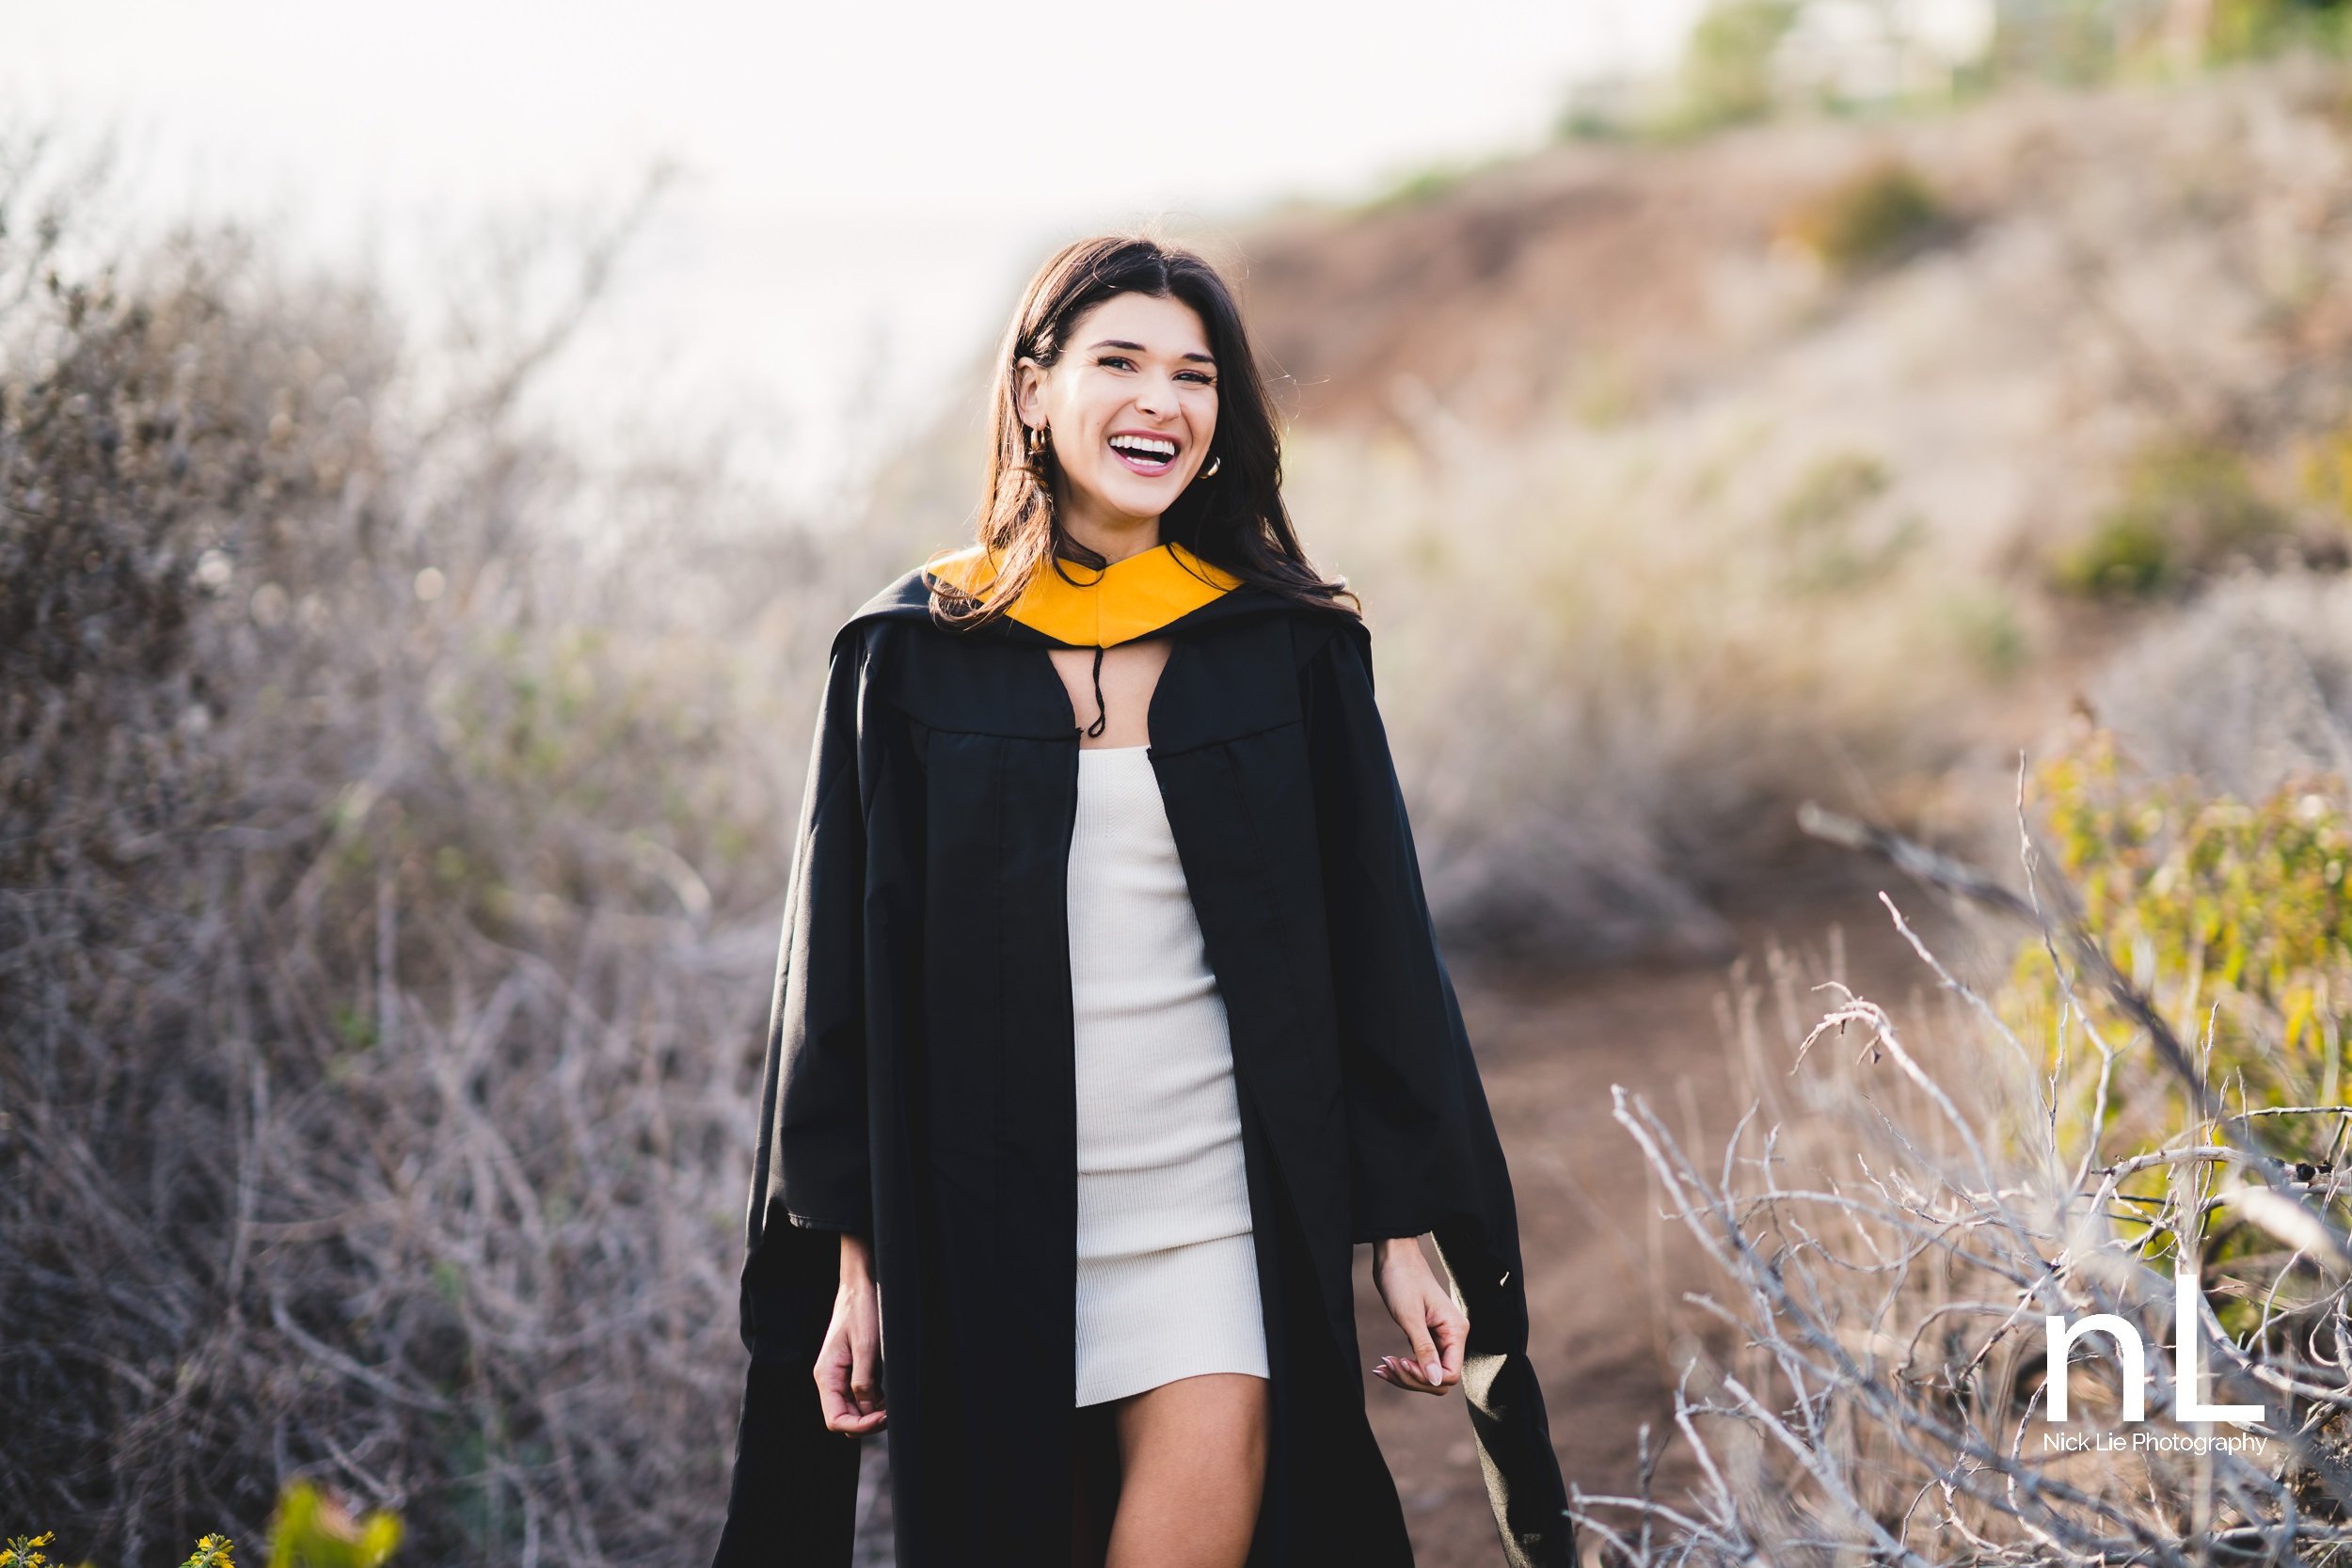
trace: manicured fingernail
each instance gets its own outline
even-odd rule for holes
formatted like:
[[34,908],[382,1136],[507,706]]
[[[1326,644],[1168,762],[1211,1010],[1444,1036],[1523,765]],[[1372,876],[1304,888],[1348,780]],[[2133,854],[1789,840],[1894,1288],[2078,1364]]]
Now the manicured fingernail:
[[1442,1370],[1440,1363],[1434,1361],[1427,1364],[1425,1369],[1427,1380],[1434,1385],[1439,1383],[1442,1377]]

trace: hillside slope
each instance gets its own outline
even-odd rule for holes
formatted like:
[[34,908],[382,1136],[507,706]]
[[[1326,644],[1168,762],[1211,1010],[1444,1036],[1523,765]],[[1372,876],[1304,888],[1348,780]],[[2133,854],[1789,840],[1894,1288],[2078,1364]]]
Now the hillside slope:
[[[1248,313],[1265,354],[1290,381],[1295,417],[1306,428],[1414,428],[1435,409],[1506,436],[1566,419],[1600,427],[1674,418],[1694,406],[1754,399],[1790,435],[1882,446],[1899,485],[1957,504],[1974,527],[2021,521],[2154,426],[2185,426],[2249,443],[2344,418],[2352,318],[2342,245],[2352,205],[2347,152],[2352,99],[2342,72],[2312,61],[2249,67],[2185,86],[2007,96],[1963,113],[1872,125],[1822,121],[1765,126],[1679,149],[1569,145],[1366,212],[1292,212],[1242,234]],[[1855,277],[1823,262],[1806,238],[1890,163],[1914,170],[1937,208]]]
[[[1681,148],[1566,146],[1363,211],[1289,211],[1238,236],[1248,315],[1293,414],[1289,495],[1311,549],[1366,591],[1398,673],[1382,692],[1403,738],[1440,914],[1458,939],[1553,962],[1604,960],[1649,946],[1721,954],[1726,899],[1772,898],[1799,855],[1788,807],[1806,795],[2006,853],[2017,749],[2042,747],[2119,636],[2172,610],[2232,561],[2344,562],[2352,429],[2352,88],[2340,67],[2283,59],[2173,86],[2010,95],[1955,114],[1873,124],[1818,121],[1763,126]],[[2156,594],[2085,596],[2117,571],[2140,572]]]

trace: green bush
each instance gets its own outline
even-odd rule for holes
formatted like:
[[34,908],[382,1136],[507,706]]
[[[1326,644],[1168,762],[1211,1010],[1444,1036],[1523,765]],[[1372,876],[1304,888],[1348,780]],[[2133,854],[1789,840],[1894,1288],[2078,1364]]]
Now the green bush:
[[2167,439],[2150,445],[2135,458],[2127,474],[2122,498],[2100,516],[2086,538],[2052,557],[2050,579],[2060,591],[2086,595],[2143,596],[2170,591],[2230,556],[2287,532],[2287,518],[2258,491],[2242,455],[2224,446],[2193,439]]
[[2058,560],[2053,572],[2056,584],[2069,593],[2118,596],[2144,596],[2171,587],[2180,576],[2179,559],[2173,541],[2159,520],[2137,509],[2123,507],[2104,514],[2087,539]]
[[1891,159],[1875,163],[1797,207],[1783,219],[1782,235],[1817,257],[1830,271],[1846,276],[1859,275],[1915,253],[1939,232],[1947,221],[1946,207],[1922,176],[1903,161]]
[[2337,0],[2214,0],[2207,33],[2205,54],[2208,61],[2216,64],[2273,55],[2291,48],[2305,47],[2332,52],[2342,51],[2352,39],[2352,9]]
[[[2344,1103],[2347,1035],[2352,1035],[2352,900],[2345,873],[2352,861],[2352,800],[2340,775],[2300,775],[2254,802],[2205,792],[2189,780],[2153,781],[2129,765],[2112,732],[2102,729],[2034,771],[2032,794],[2047,820],[2060,871],[2080,893],[2085,928],[2193,1054],[2232,1116]],[[2173,1143],[2219,1141],[2193,1117],[2187,1090],[2134,1035],[2137,1025],[2113,1000],[2078,982],[2068,996],[2039,936],[2021,944],[1997,1006],[2019,1037],[2038,1051],[2052,1091],[2059,1148],[2090,1148],[2095,1163],[2126,1159]],[[2262,1116],[2260,1141],[2282,1158],[2318,1166],[2341,1157],[2348,1114]],[[2124,1180],[2122,1200],[2153,1210],[2165,1196],[2166,1171],[2154,1167]]]
[[1715,0],[1699,18],[1689,37],[1680,65],[1679,107],[1671,129],[1697,133],[1768,116],[1776,103],[1773,57],[1804,8],[1798,0]]

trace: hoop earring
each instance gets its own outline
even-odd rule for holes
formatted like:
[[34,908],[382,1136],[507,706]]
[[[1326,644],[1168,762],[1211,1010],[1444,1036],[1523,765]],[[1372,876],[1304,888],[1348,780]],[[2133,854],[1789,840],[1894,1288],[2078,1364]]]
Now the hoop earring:
[[1025,439],[1025,450],[1028,460],[1033,465],[1045,454],[1050,439],[1050,432],[1048,426],[1029,427]]
[[1213,478],[1220,471],[1222,461],[1222,453],[1215,455],[1211,462],[1201,472],[1200,478]]

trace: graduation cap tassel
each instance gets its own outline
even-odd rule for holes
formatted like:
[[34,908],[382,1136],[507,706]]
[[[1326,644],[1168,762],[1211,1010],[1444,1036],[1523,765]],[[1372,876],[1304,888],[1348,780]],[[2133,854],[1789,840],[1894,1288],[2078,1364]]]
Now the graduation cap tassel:
[[1100,673],[1104,649],[1103,645],[1097,644],[1093,663],[1093,689],[1098,709],[1096,718],[1085,732],[1089,737],[1098,736],[1103,733],[1106,720],[1106,709],[1104,703],[1100,680]]

